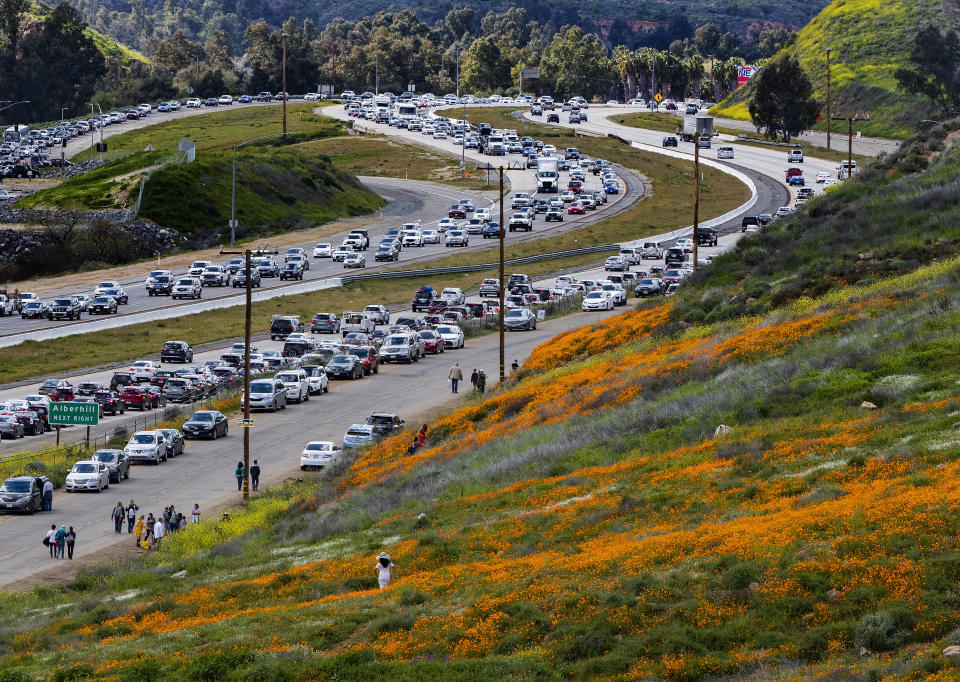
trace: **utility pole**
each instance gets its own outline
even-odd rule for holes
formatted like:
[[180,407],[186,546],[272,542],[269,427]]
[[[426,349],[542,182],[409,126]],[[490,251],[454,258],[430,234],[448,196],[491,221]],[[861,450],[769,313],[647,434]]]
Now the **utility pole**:
[[287,140],[287,93],[286,70],[286,39],[289,35],[285,32],[281,32],[282,44],[282,112],[283,120],[282,129],[283,143],[285,144]]
[[460,67],[459,58],[460,50],[459,45],[456,49],[456,95],[459,100],[460,94]]
[[[461,180],[465,179],[465,154],[467,130],[467,125],[466,102],[462,101],[463,115],[463,144],[461,144],[461,160],[460,164],[461,176]],[[460,84],[459,53],[458,49],[457,56],[457,95],[459,100]]]
[[698,265],[698,237],[699,205],[700,176],[699,163],[700,133],[697,129],[695,140],[695,188],[694,207],[693,230],[693,268],[695,272]]
[[[852,171],[853,167],[852,151],[853,129],[853,121],[868,121],[870,116],[859,113],[851,116],[841,116],[833,117],[833,120],[846,120],[848,124],[848,164],[846,170],[846,175],[844,179],[849,179],[853,175]],[[843,172],[842,165],[841,167],[841,175]]]
[[499,338],[499,379],[502,383],[505,378],[505,358],[504,307],[505,291],[506,283],[505,278],[504,255],[505,228],[504,221],[504,169],[502,164],[499,168],[499,251],[499,281],[500,279],[498,314]]
[[[90,143],[90,161],[93,162],[94,158],[94,136],[95,135],[91,134]],[[91,103],[91,119],[94,115],[94,105],[95,104]]]
[[245,259],[245,316],[244,359],[243,388],[243,418],[246,425],[242,428],[243,432],[243,466],[244,476],[242,488],[244,502],[249,501],[249,485],[250,443],[249,439],[250,427],[250,363],[251,343],[252,279],[251,275],[252,261],[250,248],[241,252],[220,250],[220,255],[243,255]]
[[826,50],[826,95],[827,117],[827,137],[826,146],[829,151],[831,148],[831,81],[830,56],[832,49],[828,47]]
[[379,95],[379,56],[378,53],[375,57],[375,95]]

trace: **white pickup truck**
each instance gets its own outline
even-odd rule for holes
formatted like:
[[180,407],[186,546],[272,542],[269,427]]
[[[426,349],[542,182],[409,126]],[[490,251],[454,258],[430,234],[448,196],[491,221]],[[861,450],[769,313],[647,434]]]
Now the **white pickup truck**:
[[358,332],[372,334],[375,329],[375,322],[363,312],[358,312],[344,311],[341,318],[341,331],[344,336],[349,333]]

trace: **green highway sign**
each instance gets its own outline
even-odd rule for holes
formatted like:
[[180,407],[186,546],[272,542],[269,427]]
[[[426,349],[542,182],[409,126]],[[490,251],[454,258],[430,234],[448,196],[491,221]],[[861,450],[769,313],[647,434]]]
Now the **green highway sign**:
[[49,423],[56,425],[79,425],[94,426],[99,424],[99,403],[51,402],[49,412]]

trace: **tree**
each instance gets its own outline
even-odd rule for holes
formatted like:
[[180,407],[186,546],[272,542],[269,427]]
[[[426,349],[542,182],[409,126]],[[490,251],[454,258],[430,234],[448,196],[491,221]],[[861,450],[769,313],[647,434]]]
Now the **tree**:
[[574,26],[561,33],[556,34],[543,56],[541,61],[542,77],[555,83],[557,94],[565,98],[574,95],[579,95],[589,98],[601,93],[607,93],[613,80],[614,68],[607,56],[605,49],[597,36],[585,34],[580,27]]
[[784,27],[777,27],[773,29],[759,31],[756,37],[753,48],[753,58],[765,59],[772,57],[786,46],[794,41],[796,37],[796,33]]
[[914,68],[901,67],[896,70],[895,77],[901,90],[925,96],[945,113],[953,113],[960,105],[960,44],[957,34],[952,31],[942,34],[934,25],[927,25],[917,33],[910,57],[910,62]]
[[463,88],[468,91],[483,92],[497,91],[510,83],[510,72],[509,65],[502,60],[501,50],[491,36],[485,36],[474,41],[461,57],[461,79]]
[[765,65],[755,77],[756,81],[754,94],[749,103],[749,110],[752,120],[758,131],[762,128],[771,140],[782,134],[785,141],[812,126],[817,119],[820,109],[819,103],[813,99],[813,86],[796,57],[784,56]]
[[18,43],[20,38],[22,15],[29,5],[28,0],[0,0],[0,29],[6,42],[6,49],[10,55],[16,56]]

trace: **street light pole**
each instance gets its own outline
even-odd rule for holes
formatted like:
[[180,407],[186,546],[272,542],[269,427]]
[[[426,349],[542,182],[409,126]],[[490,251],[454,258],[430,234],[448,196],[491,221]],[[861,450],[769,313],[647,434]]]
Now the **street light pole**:
[[827,47],[826,50],[826,72],[827,76],[826,81],[827,129],[827,136],[826,147],[829,151],[831,148],[831,82],[830,59],[832,48]]
[[243,414],[244,421],[247,425],[243,427],[243,470],[244,474],[242,489],[244,502],[249,501],[249,477],[250,455],[249,427],[250,413],[250,366],[252,307],[252,279],[251,275],[252,261],[250,248],[241,252],[220,250],[221,255],[244,255],[245,261],[245,325],[244,348],[243,399]]
[[693,230],[693,268],[696,272],[698,257],[698,240],[699,204],[700,176],[699,163],[700,133],[697,129],[695,141],[695,190],[694,207]]
[[282,112],[283,120],[282,129],[283,143],[285,144],[287,140],[287,93],[286,70],[286,39],[289,35],[285,32],[281,32],[282,44]]
[[499,273],[499,297],[498,316],[499,338],[499,379],[502,383],[505,378],[505,351],[504,346],[505,342],[504,325],[504,304],[506,281],[505,282],[504,249],[505,230],[504,219],[504,169],[502,164],[499,168]]

